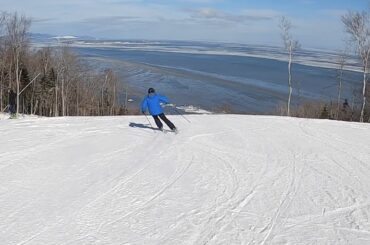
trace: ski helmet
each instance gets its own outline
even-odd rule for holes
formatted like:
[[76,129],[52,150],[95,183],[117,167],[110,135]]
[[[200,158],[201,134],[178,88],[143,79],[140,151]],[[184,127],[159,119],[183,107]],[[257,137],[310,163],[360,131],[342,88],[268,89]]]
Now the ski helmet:
[[148,94],[155,93],[155,92],[154,88],[149,88],[148,90]]

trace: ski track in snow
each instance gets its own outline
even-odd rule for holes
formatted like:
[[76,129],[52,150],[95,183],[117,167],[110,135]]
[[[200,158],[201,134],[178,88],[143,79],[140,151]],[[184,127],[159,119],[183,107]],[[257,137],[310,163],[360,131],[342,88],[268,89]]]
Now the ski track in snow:
[[[180,129],[180,134],[164,133],[147,128],[147,120],[142,116],[87,118],[28,118],[0,121],[1,146],[0,151],[0,244],[14,245],[89,244],[370,244],[370,148],[368,144],[370,136],[370,125],[365,124],[265,116],[219,115],[190,115],[190,124],[179,116],[168,116]],[[146,127],[129,127],[132,122]]]

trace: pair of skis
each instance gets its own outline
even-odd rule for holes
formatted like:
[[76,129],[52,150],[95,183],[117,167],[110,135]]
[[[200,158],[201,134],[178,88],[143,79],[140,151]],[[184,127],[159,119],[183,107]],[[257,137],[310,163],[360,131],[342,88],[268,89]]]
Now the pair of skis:
[[[178,134],[178,129],[176,128],[173,130],[169,130],[161,128],[162,129],[157,129],[163,132],[164,133],[171,132],[177,134]],[[148,117],[146,114],[144,114],[146,118],[149,123],[149,124],[153,130],[156,130],[153,126]]]
[[173,133],[177,135],[179,133],[178,130],[179,129],[171,130],[165,129],[161,128],[163,129],[159,129],[160,131],[166,134],[167,133]]

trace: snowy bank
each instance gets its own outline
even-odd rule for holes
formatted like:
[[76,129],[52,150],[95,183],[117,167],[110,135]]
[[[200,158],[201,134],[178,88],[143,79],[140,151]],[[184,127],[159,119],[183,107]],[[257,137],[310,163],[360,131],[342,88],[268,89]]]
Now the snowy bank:
[[369,244],[370,238],[370,125],[364,124],[264,116],[217,115],[190,115],[191,124],[179,116],[168,116],[181,129],[178,135],[153,131],[143,116],[91,118],[30,118],[0,121],[0,244],[46,244],[269,244]]
[[[18,117],[20,119],[36,119],[41,117],[36,115],[35,115],[19,114]],[[0,111],[0,120],[8,120],[10,118],[10,114],[8,113],[1,113]]]

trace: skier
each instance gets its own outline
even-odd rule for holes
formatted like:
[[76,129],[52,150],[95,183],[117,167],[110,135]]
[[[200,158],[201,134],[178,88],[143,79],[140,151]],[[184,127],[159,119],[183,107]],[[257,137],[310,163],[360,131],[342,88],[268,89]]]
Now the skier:
[[12,89],[10,89],[9,94],[9,111],[11,115],[11,117],[14,117],[16,112],[16,95]]
[[353,111],[352,111],[351,107],[350,107],[347,99],[346,98],[342,106],[341,119],[347,121],[351,121],[353,115]]
[[177,129],[173,123],[169,120],[167,118],[165,115],[161,106],[161,103],[165,103],[165,104],[169,103],[167,97],[156,94],[154,88],[149,88],[148,90],[148,94],[144,99],[141,104],[141,110],[143,114],[145,114],[147,109],[149,109],[149,113],[151,114],[154,119],[157,126],[162,132],[163,130],[163,125],[160,119],[162,119],[172,131],[177,133]]

